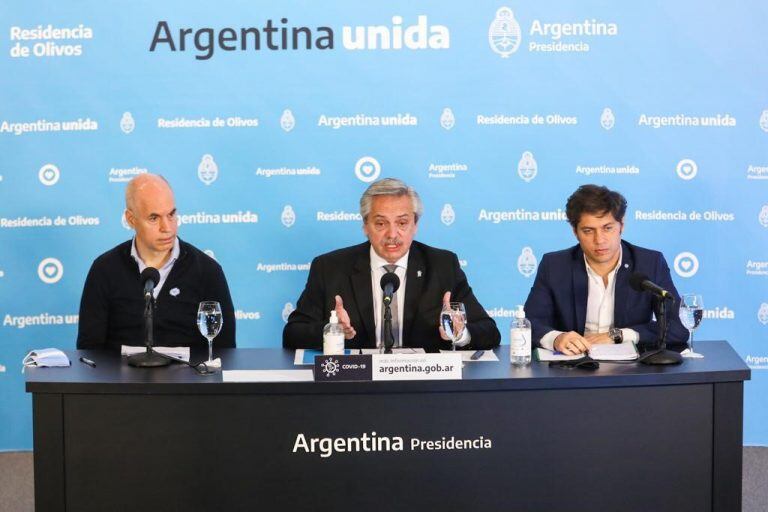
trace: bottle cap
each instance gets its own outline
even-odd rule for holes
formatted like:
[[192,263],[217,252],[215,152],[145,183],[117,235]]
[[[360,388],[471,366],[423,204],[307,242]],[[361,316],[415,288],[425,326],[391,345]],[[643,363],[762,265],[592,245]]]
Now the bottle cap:
[[514,314],[515,319],[523,319],[525,318],[525,314],[524,307],[523,305],[517,305],[517,309]]
[[337,324],[338,322],[338,318],[335,310],[332,310],[330,313],[330,323],[333,324]]

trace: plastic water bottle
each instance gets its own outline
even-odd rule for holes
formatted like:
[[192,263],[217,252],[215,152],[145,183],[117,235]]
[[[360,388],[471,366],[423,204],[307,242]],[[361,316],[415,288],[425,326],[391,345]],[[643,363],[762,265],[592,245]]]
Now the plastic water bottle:
[[323,351],[324,355],[344,355],[345,341],[344,332],[342,326],[339,324],[337,315],[335,310],[330,311],[330,319],[328,324],[326,324],[323,330]]
[[513,366],[525,366],[530,364],[531,360],[532,347],[531,342],[531,324],[525,317],[525,313],[523,305],[518,305],[511,324],[510,333],[510,361]]

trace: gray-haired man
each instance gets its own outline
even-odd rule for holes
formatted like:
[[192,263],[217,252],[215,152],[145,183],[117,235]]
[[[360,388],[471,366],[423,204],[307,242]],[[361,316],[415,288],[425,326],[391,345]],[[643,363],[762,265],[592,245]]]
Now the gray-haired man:
[[414,241],[423,207],[417,192],[399,180],[388,178],[373,183],[362,196],[360,203],[363,226],[368,242],[338,250],[319,256],[313,260],[306,286],[283,332],[283,346],[289,348],[320,348],[322,344],[322,330],[331,310],[335,309],[344,330],[348,348],[373,348],[382,344],[383,302],[379,281],[385,272],[396,272],[401,284],[392,301],[399,306],[393,313],[393,335],[396,346],[423,348],[428,351],[450,348],[450,342],[438,324],[443,302],[464,302],[468,326],[459,342],[472,349],[489,349],[499,344],[500,334],[494,322],[476,299],[455,254]]

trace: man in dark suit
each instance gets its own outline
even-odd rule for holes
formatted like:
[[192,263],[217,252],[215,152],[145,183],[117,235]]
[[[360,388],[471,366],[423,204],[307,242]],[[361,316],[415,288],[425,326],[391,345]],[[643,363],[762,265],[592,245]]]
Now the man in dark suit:
[[659,300],[649,293],[636,291],[630,288],[629,279],[633,273],[640,273],[674,295],[674,307],[667,308],[668,330],[668,344],[682,344],[687,340],[688,332],[679,320],[679,296],[672,281],[667,263],[660,252],[639,247],[622,240],[623,221],[627,205],[625,198],[617,192],[595,185],[583,185],[569,197],[566,207],[566,215],[579,244],[568,249],[544,255],[525,305],[526,314],[532,324],[534,342],[539,346],[571,355],[586,352],[593,344],[631,342],[645,344],[653,343],[659,338],[658,325],[653,316],[659,305]]
[[379,281],[386,272],[396,273],[401,284],[393,299],[392,314],[395,346],[423,348],[428,351],[450,348],[450,339],[438,324],[443,303],[454,301],[465,303],[467,324],[457,344],[470,349],[489,349],[499,345],[500,335],[494,322],[476,299],[455,254],[414,241],[423,207],[418,193],[398,179],[383,179],[372,184],[362,196],[360,203],[363,226],[368,242],[321,255],[312,262],[306,286],[298,301],[296,310],[291,314],[283,333],[283,346],[289,348],[322,348],[322,328],[328,321],[331,310],[335,310],[344,330],[347,348],[373,348],[382,345],[383,303]]

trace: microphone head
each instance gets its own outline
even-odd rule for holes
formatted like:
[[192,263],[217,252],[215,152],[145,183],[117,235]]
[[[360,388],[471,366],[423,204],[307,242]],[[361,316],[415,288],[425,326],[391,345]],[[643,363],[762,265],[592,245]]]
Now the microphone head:
[[153,267],[147,267],[141,272],[140,279],[142,287],[146,285],[147,282],[151,280],[155,286],[159,283],[160,279],[160,275],[158,270]]
[[400,280],[396,273],[392,272],[386,272],[382,277],[380,281],[380,285],[383,291],[387,285],[392,285],[392,293],[395,293],[398,289],[400,285]]
[[631,275],[629,279],[629,283],[632,289],[636,291],[640,292],[644,291],[643,282],[648,281],[648,276],[640,272],[636,272]]

